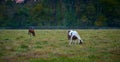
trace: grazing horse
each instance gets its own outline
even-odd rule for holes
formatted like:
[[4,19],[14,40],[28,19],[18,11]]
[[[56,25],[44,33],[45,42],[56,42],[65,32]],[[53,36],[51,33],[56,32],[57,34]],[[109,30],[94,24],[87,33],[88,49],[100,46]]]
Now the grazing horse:
[[35,32],[33,28],[30,28],[28,31],[28,33],[31,37],[31,35],[34,36],[35,36]]
[[68,33],[68,40],[70,41],[69,44],[69,45],[72,44],[73,40],[75,43],[76,44],[75,40],[77,40],[80,45],[81,43],[82,45],[83,41],[77,31],[69,30]]

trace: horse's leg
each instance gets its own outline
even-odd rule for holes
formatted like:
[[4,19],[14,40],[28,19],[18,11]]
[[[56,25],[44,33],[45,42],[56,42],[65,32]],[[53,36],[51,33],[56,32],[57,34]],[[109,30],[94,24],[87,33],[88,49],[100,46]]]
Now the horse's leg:
[[35,32],[32,32],[33,36],[35,36]]
[[76,46],[77,43],[77,40],[74,40]]
[[69,45],[71,45],[72,41],[73,40],[69,40]]
[[30,32],[28,30],[28,35],[30,35]]
[[31,32],[28,32],[28,36],[29,34],[31,38]]
[[73,36],[71,36],[69,44],[70,46],[72,44],[73,40],[73,38],[72,40]]
[[31,38],[32,34],[30,31],[30,36]]
[[77,42],[78,41],[77,43],[80,44],[80,40],[78,38]]

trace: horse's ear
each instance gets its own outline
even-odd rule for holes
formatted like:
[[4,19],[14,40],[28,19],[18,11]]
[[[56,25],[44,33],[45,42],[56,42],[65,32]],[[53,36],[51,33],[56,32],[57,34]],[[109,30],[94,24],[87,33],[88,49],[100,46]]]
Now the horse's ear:
[[68,30],[68,34],[70,31],[71,30]]

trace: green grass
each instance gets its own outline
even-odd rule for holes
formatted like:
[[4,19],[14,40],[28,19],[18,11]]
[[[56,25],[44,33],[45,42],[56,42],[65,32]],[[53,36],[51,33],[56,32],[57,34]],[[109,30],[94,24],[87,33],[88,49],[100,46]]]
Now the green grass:
[[35,37],[31,37],[27,34],[27,30],[0,30],[0,61],[3,62],[120,62],[120,31],[119,29],[115,29],[97,30],[88,29],[84,30],[77,30],[79,33],[81,37],[84,41],[85,42],[81,45],[68,45],[67,34],[67,30],[36,30],[36,35]]

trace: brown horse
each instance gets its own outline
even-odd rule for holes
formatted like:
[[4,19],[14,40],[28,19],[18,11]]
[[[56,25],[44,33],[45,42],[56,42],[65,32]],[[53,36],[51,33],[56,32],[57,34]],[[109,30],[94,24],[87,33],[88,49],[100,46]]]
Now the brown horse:
[[32,36],[30,35],[35,36],[35,32],[34,29],[29,29],[28,32],[29,35]]

